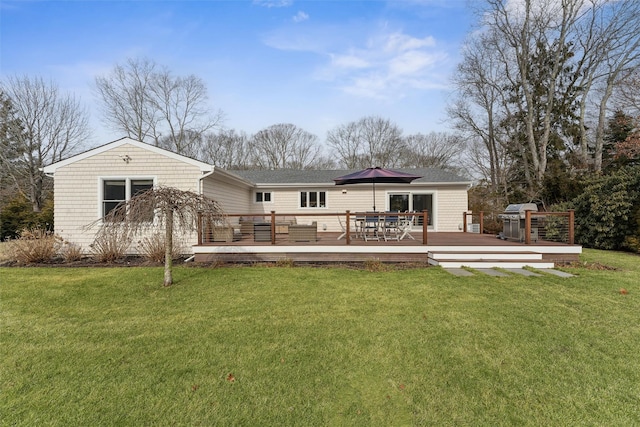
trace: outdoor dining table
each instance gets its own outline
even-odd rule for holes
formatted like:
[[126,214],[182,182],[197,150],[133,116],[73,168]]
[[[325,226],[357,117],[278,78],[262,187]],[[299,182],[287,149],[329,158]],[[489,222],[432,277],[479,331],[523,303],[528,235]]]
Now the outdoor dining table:
[[362,214],[356,215],[355,221],[356,235],[366,241],[373,240],[400,240],[399,238],[400,234],[398,226],[398,215],[391,212],[382,213],[374,212],[368,212],[363,215]]

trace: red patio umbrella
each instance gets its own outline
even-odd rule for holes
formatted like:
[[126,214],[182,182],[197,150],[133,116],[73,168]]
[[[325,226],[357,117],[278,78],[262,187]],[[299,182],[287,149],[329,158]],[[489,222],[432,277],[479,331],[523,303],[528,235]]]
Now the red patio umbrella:
[[336,185],[344,185],[362,183],[372,183],[373,187],[373,210],[376,211],[375,200],[375,183],[409,183],[416,179],[421,178],[421,176],[379,167],[372,167],[333,179]]

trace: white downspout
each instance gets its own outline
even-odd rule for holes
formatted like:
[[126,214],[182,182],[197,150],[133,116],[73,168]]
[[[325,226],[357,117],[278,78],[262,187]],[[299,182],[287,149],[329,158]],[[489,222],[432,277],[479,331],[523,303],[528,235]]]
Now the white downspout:
[[204,179],[212,175],[215,171],[215,165],[212,170],[209,172],[207,172],[200,177],[199,178],[199,189],[200,195],[204,195]]

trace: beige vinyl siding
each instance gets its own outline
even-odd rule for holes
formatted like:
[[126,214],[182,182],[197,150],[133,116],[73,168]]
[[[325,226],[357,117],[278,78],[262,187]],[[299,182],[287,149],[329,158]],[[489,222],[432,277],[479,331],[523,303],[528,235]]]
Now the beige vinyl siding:
[[466,187],[458,189],[447,188],[438,191],[437,219],[437,223],[435,231],[447,232],[462,231],[463,213],[468,210],[468,204],[467,191]]
[[[199,192],[199,179],[201,175],[199,168],[175,159],[130,145],[126,144],[56,169],[54,182],[55,224],[55,231],[65,240],[82,246],[85,253],[90,250],[89,244],[93,243],[97,226],[86,228],[101,217],[101,178],[136,178],[153,179],[156,186],[169,186],[183,190]],[[189,247],[197,241],[195,233],[185,242]],[[123,159],[130,159],[126,163]]]
[[[214,174],[214,175],[206,177],[203,182],[203,195],[217,201],[225,212],[229,214],[245,214],[251,212],[250,203],[253,192],[250,186],[228,178]],[[237,224],[239,219],[238,217],[229,218],[230,223]]]
[[[304,213],[304,217],[297,217],[297,223],[310,223],[317,220],[320,231],[325,224],[328,231],[340,231],[338,218],[325,215],[332,213],[345,213],[348,209],[351,213],[373,211],[373,190],[370,184],[362,185],[311,187],[300,186],[299,188],[261,187],[251,192],[251,206],[250,213],[255,214],[269,214],[272,209],[278,214],[294,215]],[[432,185],[409,185],[376,185],[376,210],[383,211],[388,210],[388,194],[405,192],[433,194],[433,231],[460,231],[459,225],[462,221],[462,213],[467,210],[467,185],[436,186]],[[299,195],[300,191],[327,191],[327,208],[299,208]],[[254,203],[254,191],[272,192],[272,203]],[[319,216],[305,216],[316,212]]]

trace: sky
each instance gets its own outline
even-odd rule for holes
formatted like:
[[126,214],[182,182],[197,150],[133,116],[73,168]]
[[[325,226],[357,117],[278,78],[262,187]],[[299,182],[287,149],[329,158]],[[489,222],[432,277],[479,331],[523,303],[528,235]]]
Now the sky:
[[56,83],[61,91],[72,92],[89,111],[94,146],[125,136],[108,128],[102,123],[92,87],[96,76],[106,76],[118,64],[124,64],[128,58],[148,58],[166,67],[175,75],[195,75],[204,80],[208,88],[210,108],[224,112],[224,127],[251,134],[274,124],[291,123],[318,136],[320,142],[324,142],[327,131],[367,116],[378,116],[396,123],[405,135],[448,130],[445,109],[452,92],[449,82],[459,60],[460,49],[471,28],[473,18],[466,0],[380,0],[358,1],[262,0],[112,1],[108,0],[24,1],[0,0],[0,76],[39,76]]

